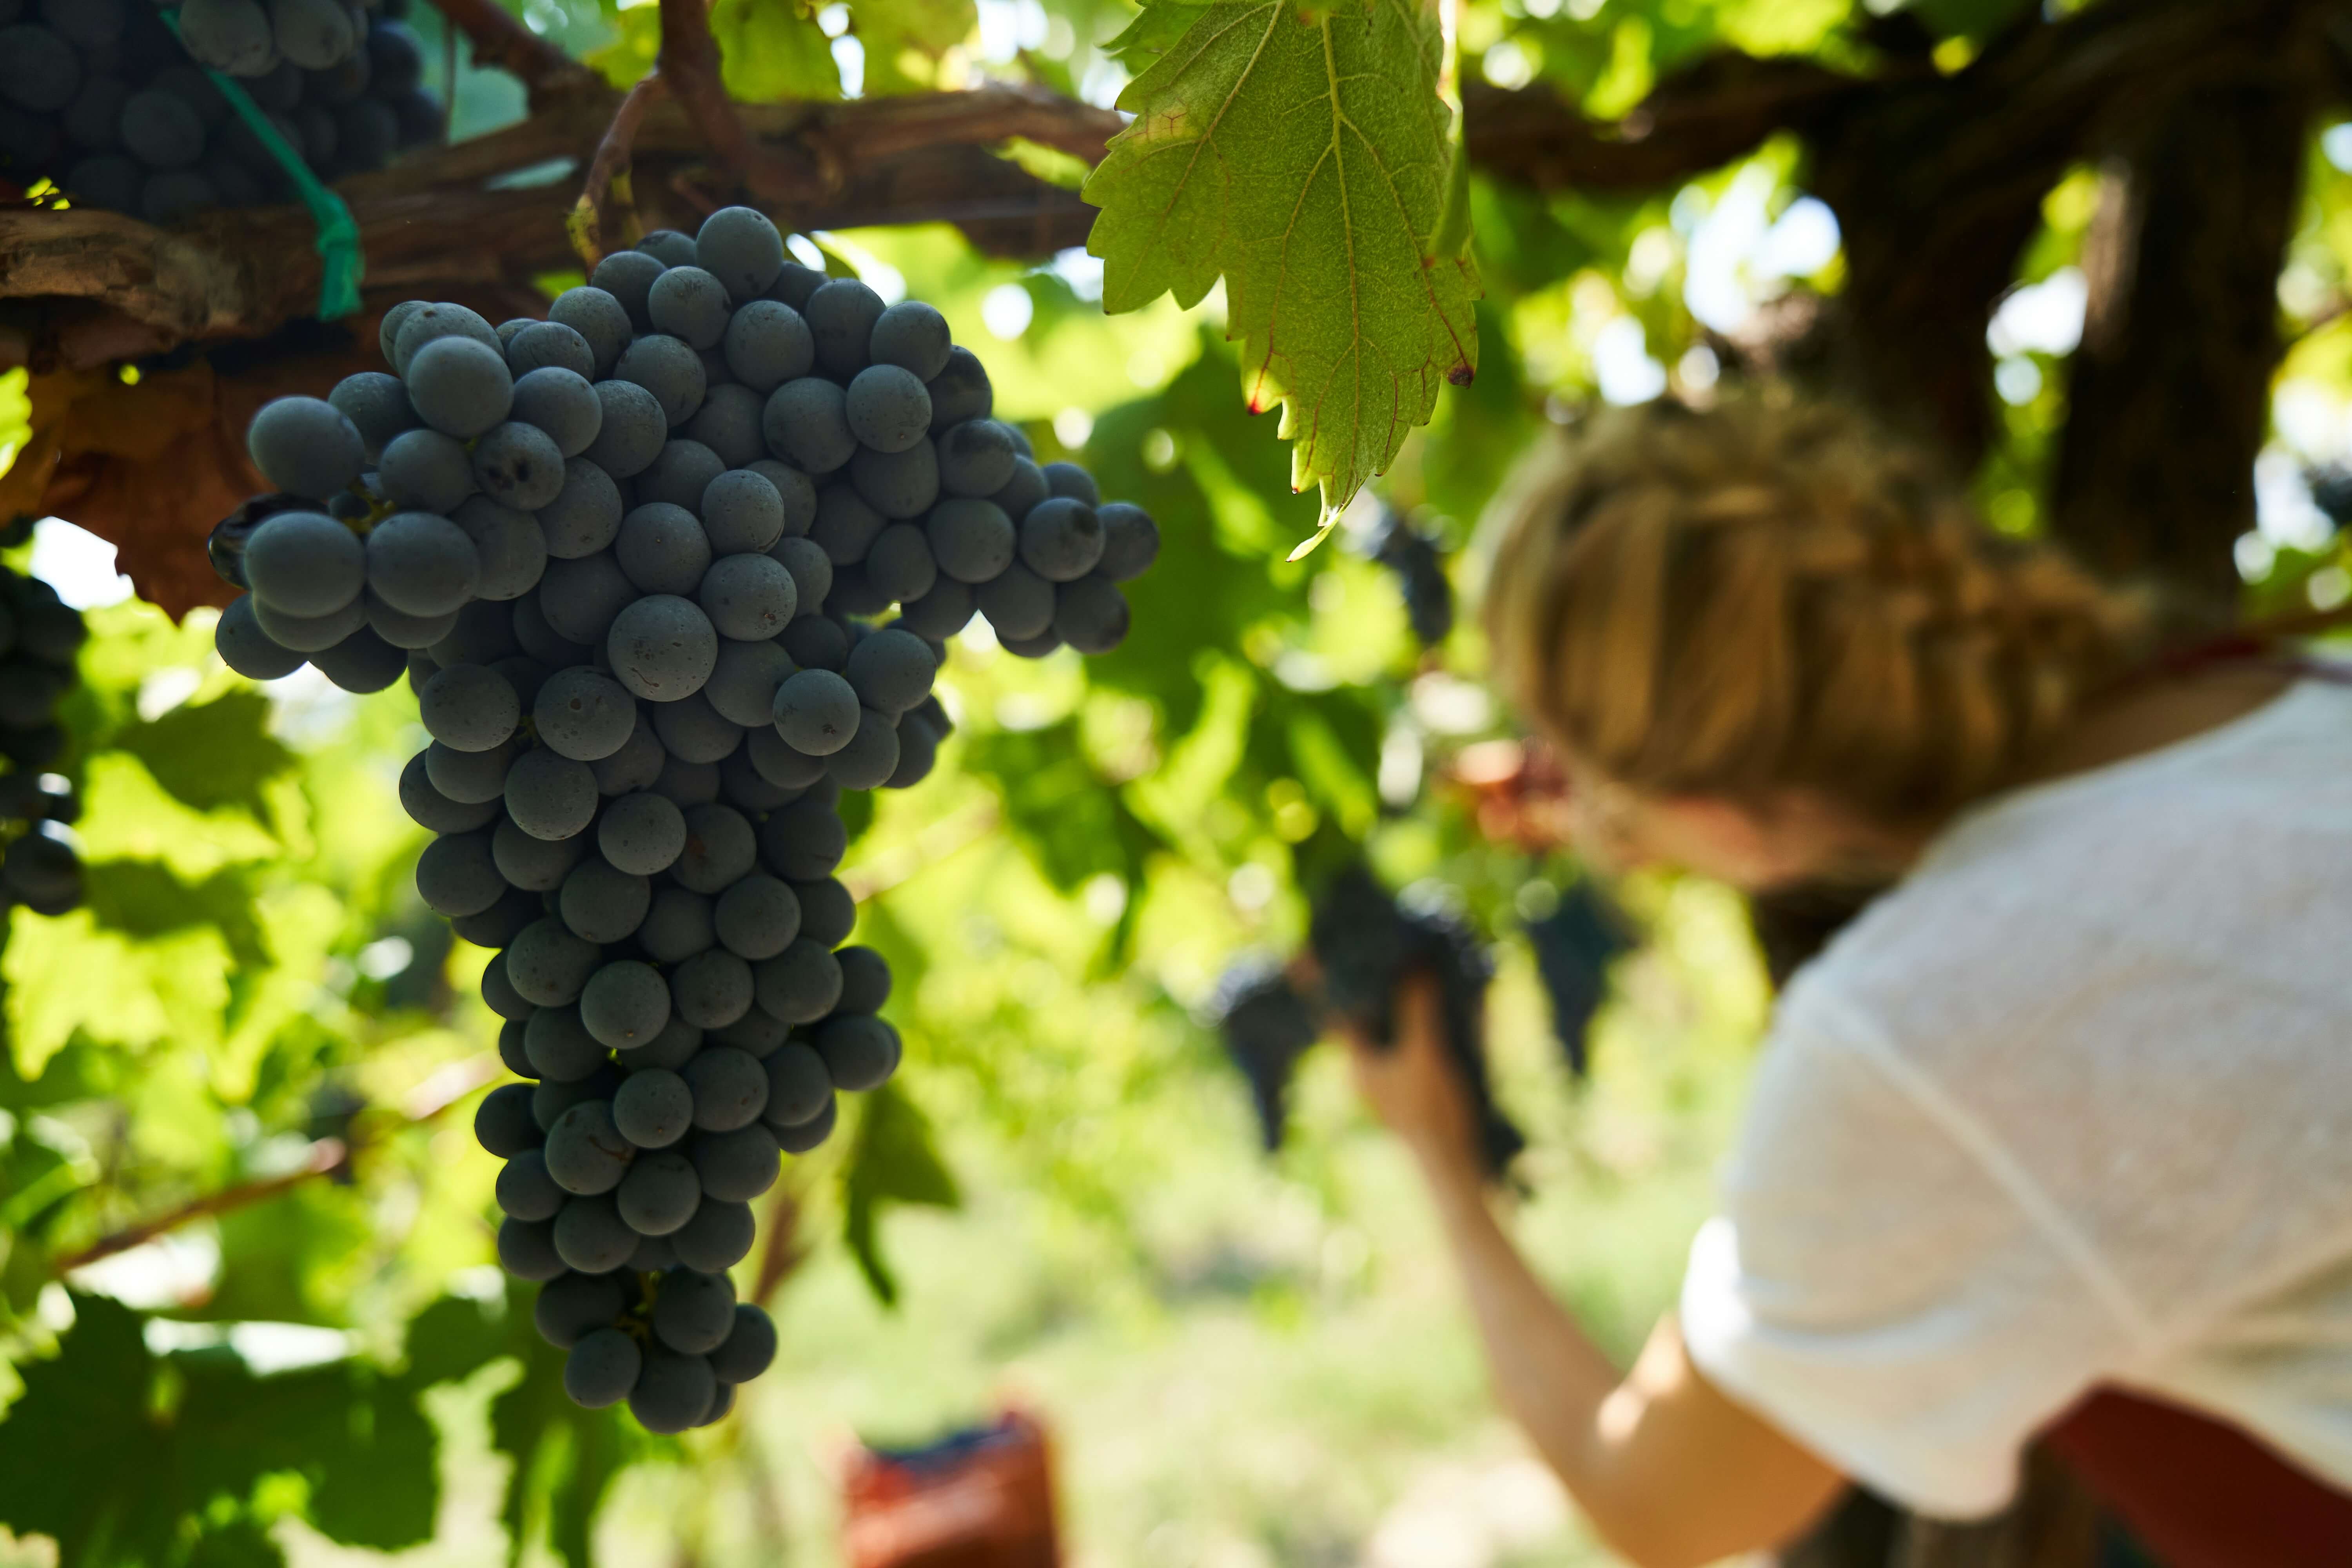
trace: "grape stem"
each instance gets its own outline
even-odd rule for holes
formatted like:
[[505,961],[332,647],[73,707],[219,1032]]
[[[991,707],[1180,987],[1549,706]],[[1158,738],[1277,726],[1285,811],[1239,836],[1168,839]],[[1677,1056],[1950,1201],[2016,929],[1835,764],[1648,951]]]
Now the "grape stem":
[[591,269],[614,247],[606,243],[608,235],[624,246],[633,245],[640,235],[631,186],[633,148],[646,110],[667,91],[667,80],[658,68],[636,82],[622,99],[593,155],[580,198],[567,224],[574,248]]
[[709,26],[707,0],[660,0],[660,44],[656,72],[668,81],[683,110],[708,145],[761,205],[803,205],[837,191],[845,179],[840,158],[823,143],[803,144],[806,165],[761,143],[749,132],[724,86],[718,47]]
[[51,1273],[59,1277],[140,1246],[196,1220],[234,1212],[276,1197],[314,1178],[347,1174],[355,1156],[395,1134],[431,1122],[499,1076],[500,1065],[495,1054],[487,1053],[451,1063],[426,1079],[388,1117],[357,1120],[347,1138],[325,1137],[313,1141],[301,1163],[290,1171],[235,1184],[188,1201],[51,1260]]

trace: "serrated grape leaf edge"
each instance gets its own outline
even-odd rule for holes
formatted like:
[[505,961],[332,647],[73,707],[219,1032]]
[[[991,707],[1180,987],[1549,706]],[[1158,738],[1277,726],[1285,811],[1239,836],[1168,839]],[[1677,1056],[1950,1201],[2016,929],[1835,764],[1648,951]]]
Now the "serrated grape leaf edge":
[[1312,13],[1273,0],[1230,0],[1208,6],[1150,0],[1127,37],[1130,63],[1142,68],[1118,101],[1137,118],[1113,140],[1083,193],[1100,210],[1088,248],[1105,261],[1104,309],[1135,310],[1165,292],[1188,308],[1225,279],[1231,336],[1243,341],[1243,390],[1253,413],[1283,404],[1281,435],[1293,442],[1292,487],[1320,486],[1323,533],[1361,486],[1391,463],[1411,429],[1430,417],[1441,383],[1467,383],[1476,368],[1474,302],[1481,290],[1465,228],[1445,221],[1454,153],[1454,112],[1439,91],[1442,45],[1435,21],[1405,0],[1378,0]]

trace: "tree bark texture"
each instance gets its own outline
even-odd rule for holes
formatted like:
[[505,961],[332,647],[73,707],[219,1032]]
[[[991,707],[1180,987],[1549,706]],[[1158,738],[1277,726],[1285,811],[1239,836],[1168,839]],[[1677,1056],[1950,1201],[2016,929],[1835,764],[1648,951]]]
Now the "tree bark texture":
[[2051,509],[2056,532],[2095,568],[2116,577],[2157,577],[2189,599],[2227,604],[2238,590],[2232,543],[2254,524],[2252,465],[2266,429],[2270,383],[2282,352],[2274,287],[2298,203],[2301,166],[2316,94],[2277,79],[2201,85],[2159,104],[2114,148],[2085,269],[2092,294],[2083,342],[2069,368],[2069,418],[2063,434]]
[[2265,427],[2269,379],[2279,359],[2274,285],[2298,195],[2305,137],[2320,103],[2344,92],[2343,6],[2326,0],[2105,0],[2053,23],[2033,13],[1956,75],[1940,76],[1916,54],[1895,52],[1872,78],[1839,77],[1811,66],[1721,57],[1668,79],[1643,108],[1614,127],[1586,121],[1545,88],[1465,90],[1468,151],[1487,174],[1549,190],[1652,190],[1699,174],[1784,130],[1801,138],[1810,155],[1805,184],[1838,215],[1848,271],[1843,290],[1818,311],[1804,342],[1774,345],[1784,369],[1874,409],[1897,428],[1937,445],[1961,472],[1983,457],[1996,428],[1985,330],[2040,222],[2042,198],[2074,166],[2116,161],[2128,210],[2109,219],[2120,263],[2093,276],[2093,328],[2076,359],[2052,510],[2056,533],[2104,573],[2158,580],[2190,599],[2226,597],[2236,588],[2231,544],[2251,521],[2251,469]]

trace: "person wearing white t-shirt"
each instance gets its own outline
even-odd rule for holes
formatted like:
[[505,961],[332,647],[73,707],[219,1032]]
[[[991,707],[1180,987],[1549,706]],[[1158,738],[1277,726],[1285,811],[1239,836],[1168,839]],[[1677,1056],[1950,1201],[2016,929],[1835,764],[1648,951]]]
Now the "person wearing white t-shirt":
[[1427,990],[1404,987],[1397,1047],[1353,1052],[1367,1100],[1415,1152],[1454,1245],[1500,1398],[1610,1543],[1642,1568],[1701,1563],[1796,1537],[1854,1480],[1927,1516],[1981,1517],[2011,1499],[2024,1446],[2095,1388],[2146,1394],[2231,1424],[2328,1487],[2352,1488],[2352,687],[2264,661],[2163,662],[2152,603],[2098,585],[2053,550],[1984,529],[1923,459],[1829,408],[1757,399],[1699,413],[1666,403],[1604,415],[1532,459],[1508,489],[1485,606],[1498,673],[1520,710],[1562,758],[1576,843],[1601,868],[1667,863],[1754,891],[1838,884],[1890,888],[1794,978],[1778,1006],[1720,1205],[1694,1244],[1678,1310],[1661,1323],[1629,1373],[1611,1364],[1531,1274],[1488,1209],[1465,1106],[1444,1063]]

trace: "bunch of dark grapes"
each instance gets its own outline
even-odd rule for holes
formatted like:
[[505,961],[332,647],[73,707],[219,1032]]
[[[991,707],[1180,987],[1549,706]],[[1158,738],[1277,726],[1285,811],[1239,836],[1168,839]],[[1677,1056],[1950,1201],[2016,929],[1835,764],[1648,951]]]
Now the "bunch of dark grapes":
[[949,719],[931,689],[949,637],[980,611],[1018,653],[1111,647],[1129,624],[1118,586],[1157,553],[1153,523],[1135,507],[1100,505],[1083,469],[1033,462],[1017,430],[992,420],[989,379],[935,310],[792,265],[766,217],[734,207],[606,260],[537,320],[492,326],[462,306],[408,302],[385,314],[381,344],[394,372],[350,376],[327,399],[283,398],[256,416],[249,447],[278,493],[250,503],[214,532],[215,567],[247,592],[222,615],[216,646],[234,669],[269,679],[310,661],[348,690],[378,690],[407,673],[432,743],[407,764],[399,790],[410,815],[438,835],[418,863],[420,894],[467,939],[499,949],[483,981],[516,1081],[485,1098],[477,1134],[501,1159],[499,1256],[513,1273],[543,1282],[540,1326],[571,1354],[566,1386],[585,1405],[626,1400],[645,1426],[668,1432],[718,1418],[773,1354],[774,1330],[727,1281],[753,1243],[752,1201],[835,1127],[837,1092],[876,1089],[899,1063],[885,961],[845,940],[856,907],[835,871],[846,845],[840,791],[913,785],[930,771]]
[[1360,863],[1340,872],[1318,898],[1308,936],[1317,980],[1312,986],[1297,985],[1285,971],[1258,960],[1247,960],[1226,975],[1213,1006],[1218,1024],[1235,1064],[1249,1079],[1269,1151],[1281,1142],[1286,1083],[1297,1059],[1331,1020],[1346,1020],[1382,1048],[1393,1043],[1395,989],[1406,976],[1423,975],[1437,983],[1444,1046],[1472,1102],[1484,1168],[1499,1178],[1524,1145],[1524,1138],[1494,1100],[1486,1074],[1483,1040],[1484,1002],[1494,971],[1491,955],[1459,910],[1442,898],[1410,892],[1402,900],[1391,896]]
[[1527,921],[1524,928],[1551,1006],[1554,1032],[1572,1073],[1580,1078],[1589,1071],[1589,1027],[1607,993],[1609,970],[1614,960],[1635,945],[1628,918],[1591,879],[1583,879],[1570,887],[1549,913]]
[[197,61],[235,75],[289,145],[323,182],[381,168],[399,151],[441,138],[443,106],[421,85],[425,62],[415,35],[399,21],[338,0],[277,0],[267,11],[255,0],[190,0],[180,13],[184,46],[146,0],[0,0],[0,177],[25,188],[47,177],[73,203],[164,223],[210,206],[251,206],[294,199],[287,174]]
[[[57,708],[76,681],[76,659],[87,634],[80,613],[60,603],[48,584],[0,568],[0,940],[5,940],[6,908],[18,903],[42,915],[60,915],[81,902],[82,867],[68,827],[79,813],[79,798],[68,779],[48,770],[64,751],[65,734],[57,719]],[[23,542],[30,520],[21,520],[0,531],[0,548]]]
[[1402,514],[1383,507],[1381,523],[1366,544],[1370,557],[1390,568],[1397,577],[1410,623],[1417,641],[1426,649],[1443,643],[1454,626],[1454,610],[1452,590],[1435,539],[1419,529]]
[[1255,954],[1235,963],[1222,976],[1209,1009],[1232,1060],[1249,1084],[1265,1148],[1269,1153],[1280,1148],[1287,1118],[1287,1088],[1298,1059],[1321,1034],[1321,1019],[1278,962]]

